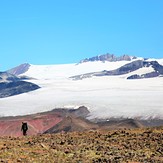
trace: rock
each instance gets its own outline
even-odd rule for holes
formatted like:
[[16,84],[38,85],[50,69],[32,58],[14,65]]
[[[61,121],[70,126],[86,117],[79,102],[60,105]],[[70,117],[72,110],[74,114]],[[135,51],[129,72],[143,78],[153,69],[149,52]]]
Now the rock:
[[128,56],[130,55],[125,55],[118,57],[117,57],[113,54],[111,54],[107,53],[107,54],[95,56],[96,57],[87,58],[83,60],[82,60],[78,63],[91,62],[96,61],[100,61],[104,62],[107,61],[111,62],[120,61],[131,61],[132,59],[136,59],[136,57]]
[[31,64],[25,63],[23,64],[22,64],[18,66],[7,71],[7,73],[9,73],[15,75],[19,75],[24,73],[29,69],[30,65]]
[[27,92],[35,90],[41,88],[37,85],[29,82],[21,81],[16,81],[14,82],[4,82],[0,83],[0,98],[3,98],[11,96],[16,95]]

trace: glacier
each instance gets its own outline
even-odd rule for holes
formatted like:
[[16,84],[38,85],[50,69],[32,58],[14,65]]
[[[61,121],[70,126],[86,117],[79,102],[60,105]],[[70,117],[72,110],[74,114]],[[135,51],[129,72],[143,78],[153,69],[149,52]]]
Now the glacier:
[[[18,95],[0,99],[0,117],[11,116],[24,115],[47,111],[57,108],[76,108],[82,105],[87,106],[90,112],[89,118],[117,118],[121,117],[126,118],[136,118],[147,119],[156,118],[163,119],[163,77],[157,77],[153,78],[132,80],[127,80],[127,75],[114,76],[110,76],[94,77],[75,81],[69,78],[70,77],[76,75],[92,72],[107,70],[113,70],[132,61],[103,62],[98,61],[94,62],[89,62],[78,64],[74,63],[74,64],[46,65],[30,65],[28,71],[19,76],[27,76],[33,78],[29,81],[40,86],[41,88],[37,90],[31,92],[25,93]],[[136,73],[139,74],[148,73],[153,71],[152,67],[147,68],[145,67],[130,73],[131,75]],[[163,64],[163,60],[158,60],[159,64]]]

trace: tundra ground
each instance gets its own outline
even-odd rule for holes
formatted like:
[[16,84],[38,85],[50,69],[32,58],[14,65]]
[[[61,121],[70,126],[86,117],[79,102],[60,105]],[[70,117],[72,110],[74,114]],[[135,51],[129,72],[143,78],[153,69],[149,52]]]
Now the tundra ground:
[[0,137],[0,161],[8,163],[13,162],[49,162],[63,163],[64,162],[88,163],[103,162],[155,162],[159,163],[163,162],[163,127],[159,127],[155,128],[147,128],[135,129],[117,130],[111,131],[101,130],[97,130],[81,132],[75,132],[52,134],[44,134],[35,136],[15,137]]

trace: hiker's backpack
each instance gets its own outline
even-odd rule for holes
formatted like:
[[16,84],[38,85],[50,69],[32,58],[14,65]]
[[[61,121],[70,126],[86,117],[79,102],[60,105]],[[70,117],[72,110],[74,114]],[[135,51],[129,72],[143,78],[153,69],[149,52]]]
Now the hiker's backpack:
[[23,123],[22,129],[25,131],[29,130],[28,129],[27,123]]

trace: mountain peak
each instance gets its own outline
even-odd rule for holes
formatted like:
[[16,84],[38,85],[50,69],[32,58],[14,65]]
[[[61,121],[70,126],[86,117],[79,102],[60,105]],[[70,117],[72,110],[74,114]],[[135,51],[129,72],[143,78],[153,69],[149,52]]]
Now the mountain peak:
[[7,71],[9,73],[10,73],[14,75],[19,75],[23,73],[24,73],[29,69],[30,65],[29,63],[24,63],[20,65]]
[[107,54],[100,55],[89,58],[86,58],[80,61],[80,63],[88,62],[97,61],[103,61],[101,62],[109,61],[110,62],[121,61],[125,60],[126,61],[132,61],[130,60],[138,58],[134,56],[130,56],[125,54],[121,56],[118,57],[113,54],[111,54],[107,53]]

